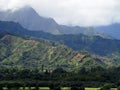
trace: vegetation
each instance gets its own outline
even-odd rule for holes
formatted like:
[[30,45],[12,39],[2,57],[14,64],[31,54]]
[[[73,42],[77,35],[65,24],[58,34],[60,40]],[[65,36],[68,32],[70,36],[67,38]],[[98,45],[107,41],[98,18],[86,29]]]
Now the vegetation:
[[[11,34],[7,32],[1,32],[0,35],[0,90],[2,86],[4,90],[8,88],[19,87],[25,87],[25,89],[29,89],[30,87],[34,90],[34,87],[45,87],[46,89],[46,86],[53,90],[60,90],[61,87],[71,87],[71,90],[84,90],[86,86],[87,87],[96,87],[93,89],[100,89],[97,87],[99,87],[103,90],[115,89],[116,86],[118,90],[119,90],[120,84],[120,77],[119,56],[119,46],[120,41],[116,40],[109,40],[98,37],[87,37],[83,35],[79,35],[77,36],[71,35],[55,36],[55,38],[54,38],[48,34],[47,38],[51,40],[59,41],[61,43],[66,44],[64,45],[60,45],[59,43],[53,41],[49,41],[32,37],[25,36],[28,35],[32,35],[37,37],[41,37],[35,35],[37,34],[31,32],[31,33],[25,32],[23,36],[22,35],[23,32],[18,30],[18,32]],[[74,48],[82,48],[78,50],[80,50],[84,49],[93,52],[95,49],[95,53],[99,52],[99,54],[103,55],[107,54],[109,58],[112,58],[109,60],[108,58],[95,55],[91,55],[85,52],[74,51],[66,46],[65,46],[66,45],[70,46]],[[113,53],[112,56],[108,53]],[[21,28],[23,27],[18,27],[19,25],[15,27]],[[84,41],[80,41],[77,39],[80,39]],[[114,45],[115,49],[112,49]],[[5,27],[9,27],[9,25]],[[103,43],[104,41],[105,39],[105,43]],[[90,46],[92,47],[88,47],[88,45]],[[63,88],[61,89],[65,89],[67,88]],[[88,89],[92,89],[94,88],[90,88]],[[45,33],[44,35],[42,37],[44,37]],[[101,42],[96,42],[99,41]]]
[[110,88],[110,90],[119,90],[116,88]]
[[85,90],[101,90],[101,88],[85,88]]
[[62,87],[61,90],[71,90],[71,88],[69,87]]
[[[15,36],[7,34],[5,36],[1,37],[0,42],[0,63],[1,66],[9,67],[14,66],[12,67],[22,68],[20,67],[31,68],[37,68],[41,70],[42,71],[46,71],[47,69],[49,73],[50,72],[57,68],[58,68],[62,71],[60,72],[64,72],[61,68],[69,72],[73,71],[78,72],[81,68],[82,67],[88,68],[88,69],[96,67],[102,67],[106,68],[110,62],[106,59],[100,59],[102,58],[92,56],[86,53],[82,53],[80,52],[74,51],[71,49],[66,47],[66,46],[58,44],[59,43],[53,42],[51,40],[51,42],[41,39],[27,38]],[[54,71],[57,72],[57,71],[58,70]]]
[[[19,69],[15,67],[8,68],[4,67],[0,67],[0,86],[3,87],[13,88],[14,87],[23,87],[27,88],[31,87],[33,90],[36,87],[46,87],[46,86],[53,90],[56,89],[60,89],[60,88],[64,90],[65,89],[70,89],[71,86],[71,90],[89,90],[87,89],[91,90],[91,88],[96,87],[93,89],[100,90],[110,90],[110,87],[112,90],[117,88],[114,87],[118,87],[118,89],[120,85],[119,81],[120,75],[120,67],[118,68],[114,68],[114,70],[108,69],[102,69],[101,67],[101,71],[99,67],[99,69],[94,68],[94,72],[93,70],[86,71],[88,70],[82,70],[77,73],[71,72],[64,72],[64,73],[60,71],[59,73],[59,71],[55,73],[54,71],[52,72],[42,72],[38,69],[34,69],[34,70],[23,68]],[[62,88],[62,87],[66,87],[66,88]],[[90,88],[85,88],[88,87]],[[98,88],[99,87],[101,88]]]
[[97,36],[86,36],[82,34],[75,35],[69,34],[71,35],[54,35],[47,33],[45,33],[41,31],[30,31],[22,27],[20,24],[11,22],[2,22],[1,20],[0,25],[0,33],[3,32],[4,32],[16,35],[23,36],[30,36],[38,38],[43,38],[49,40],[56,41],[69,47],[75,50],[83,51],[87,52],[86,51],[90,53],[90,54],[94,54],[103,56],[112,55],[114,53],[120,53],[120,40],[112,39],[107,39]]

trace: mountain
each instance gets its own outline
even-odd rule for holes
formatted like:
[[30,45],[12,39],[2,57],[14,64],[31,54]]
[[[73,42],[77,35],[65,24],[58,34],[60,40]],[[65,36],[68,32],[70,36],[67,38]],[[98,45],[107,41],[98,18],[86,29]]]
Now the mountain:
[[0,20],[5,21],[11,21],[18,22],[24,27],[29,29],[30,30],[43,30],[47,32],[54,33],[58,34],[59,32],[58,30],[54,30],[57,28],[54,28],[58,25],[57,24],[53,19],[49,18],[45,18],[38,15],[38,14],[33,8],[29,7],[24,7],[26,8],[22,8],[13,12],[13,11],[10,10],[6,11],[0,12]]
[[[40,69],[44,67],[44,69],[52,70],[60,67],[64,69],[65,70],[70,71],[74,71],[80,70],[81,67],[90,68],[94,67],[98,67],[98,66],[106,68],[109,64],[110,62],[103,58],[94,57],[90,55],[78,52],[71,49],[63,45],[58,44],[58,43],[41,39],[39,39],[24,37],[16,36],[8,34],[4,34],[3,37],[0,38],[0,65],[3,66],[9,67],[10,66],[22,67],[31,68],[40,68]],[[2,33],[0,33],[0,36],[2,36]]]
[[71,48],[78,51],[83,51],[87,52],[86,51],[92,54],[94,54],[104,56],[110,55],[114,53],[120,53],[120,40],[112,39],[107,39],[97,36],[86,36],[82,34],[72,35],[73,34],[67,35],[54,35],[40,31],[31,31],[24,28],[18,23],[10,22],[0,21],[0,33],[5,33],[21,36],[31,37],[42,38],[47,40],[56,41],[62,44],[66,45]]
[[95,31],[96,30],[99,32],[101,32],[109,35],[113,37],[115,37],[115,38],[120,40],[120,24],[118,23],[113,24],[105,26],[101,26],[95,27]]
[[81,33],[89,36],[100,36],[106,38],[112,38],[111,36],[103,34],[104,33],[100,33],[96,31],[93,28],[87,27],[88,28],[84,27],[73,26],[69,27],[71,26],[60,25],[55,22],[52,18],[46,18],[39,15],[33,8],[27,6],[22,8],[21,8],[15,11],[7,10],[9,11],[1,11],[0,14],[0,20],[3,21],[12,21],[20,23],[23,27],[29,29],[29,30],[40,31],[49,32],[49,33],[57,35],[62,34],[77,34]]

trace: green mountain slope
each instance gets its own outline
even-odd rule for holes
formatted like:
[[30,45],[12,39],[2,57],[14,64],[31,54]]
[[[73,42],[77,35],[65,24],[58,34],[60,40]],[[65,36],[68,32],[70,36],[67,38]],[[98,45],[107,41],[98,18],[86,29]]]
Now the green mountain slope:
[[74,51],[71,49],[66,47],[66,46],[58,44],[58,43],[48,41],[40,39],[26,38],[10,35],[6,35],[2,37],[1,36],[0,43],[0,65],[3,66],[14,66],[18,67],[35,68],[40,68],[44,67],[44,69],[52,70],[60,67],[68,71],[76,71],[80,70],[81,67],[89,68],[96,67],[101,66],[99,67],[104,67],[104,68],[108,66],[111,62],[107,61],[107,59],[100,58],[91,56],[87,54],[85,54],[78,52]]

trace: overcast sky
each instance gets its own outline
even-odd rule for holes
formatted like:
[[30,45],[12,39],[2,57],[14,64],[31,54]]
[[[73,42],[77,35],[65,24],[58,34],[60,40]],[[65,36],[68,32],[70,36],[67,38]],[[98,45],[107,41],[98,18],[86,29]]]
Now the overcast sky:
[[63,24],[72,25],[87,26],[104,25],[110,24],[112,23],[116,23],[120,22],[120,0],[0,0],[0,9],[4,10],[9,9],[13,9],[14,11],[17,7],[18,8],[22,7],[26,5],[30,5],[32,7],[41,15],[47,17],[51,17],[55,19],[58,23]]

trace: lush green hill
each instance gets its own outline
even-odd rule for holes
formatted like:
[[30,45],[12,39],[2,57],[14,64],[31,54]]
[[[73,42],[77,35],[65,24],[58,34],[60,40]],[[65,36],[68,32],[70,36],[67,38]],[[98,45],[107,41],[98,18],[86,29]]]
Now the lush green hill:
[[101,66],[99,67],[106,67],[108,66],[110,62],[108,63],[107,59],[95,57],[89,55],[74,51],[71,49],[66,47],[66,46],[58,44],[58,43],[46,41],[46,40],[39,39],[25,38],[20,37],[11,35],[4,35],[0,40],[0,65],[3,66],[15,66],[19,67],[34,68],[42,68],[50,70],[52,70],[56,68],[63,68],[68,71],[72,71],[76,70],[76,71],[80,70],[81,67],[89,68]]

